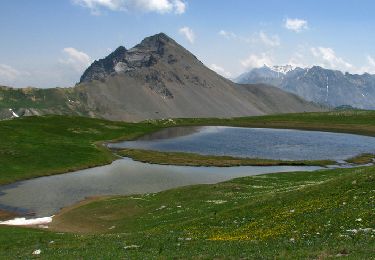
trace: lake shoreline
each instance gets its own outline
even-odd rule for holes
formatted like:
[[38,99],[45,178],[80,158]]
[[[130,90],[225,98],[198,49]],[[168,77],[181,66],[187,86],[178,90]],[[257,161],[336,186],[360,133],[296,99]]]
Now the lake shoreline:
[[6,221],[12,219],[16,217],[20,217],[23,216],[18,213],[14,211],[9,211],[1,209],[0,210],[0,222],[2,221]]

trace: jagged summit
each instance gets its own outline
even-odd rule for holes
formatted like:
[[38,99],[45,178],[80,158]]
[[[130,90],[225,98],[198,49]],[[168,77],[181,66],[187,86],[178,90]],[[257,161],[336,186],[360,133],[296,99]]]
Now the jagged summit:
[[89,82],[95,80],[103,80],[110,75],[116,73],[127,73],[143,67],[150,67],[156,64],[160,60],[165,57],[165,55],[168,51],[167,62],[172,63],[177,60],[174,54],[177,53],[184,55],[190,55],[195,58],[195,56],[193,55],[164,33],[160,33],[153,36],[147,37],[134,47],[128,50],[122,46],[119,47],[113,52],[103,59],[94,62],[90,66],[83,74],[79,83]]
[[171,42],[176,43],[174,40],[164,33],[159,33],[152,36],[147,37],[144,39],[143,39],[139,45],[148,46],[155,46],[160,44],[164,44],[171,43]]
[[278,66],[276,65],[269,68],[274,71],[279,73],[286,74],[291,71],[295,70],[298,67],[291,65],[280,65]]

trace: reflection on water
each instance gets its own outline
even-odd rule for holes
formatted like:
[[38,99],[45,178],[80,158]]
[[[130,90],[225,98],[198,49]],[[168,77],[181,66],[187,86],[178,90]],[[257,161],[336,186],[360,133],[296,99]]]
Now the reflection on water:
[[204,127],[173,127],[169,128],[166,128],[156,132],[140,137],[138,140],[145,141],[155,140],[168,139],[189,135],[200,132],[203,128]]
[[[140,140],[111,144],[111,146],[116,147],[145,149],[163,151],[175,151],[214,155],[227,155],[243,157],[290,160],[321,160],[325,159],[342,160],[355,156],[362,153],[375,153],[375,138],[371,137],[349,134],[312,131],[306,131],[282,129],[265,129],[230,127],[214,127],[210,126],[200,128],[182,127],[163,130],[151,136],[147,136]],[[178,134],[184,131],[187,131],[182,135]],[[185,134],[191,130],[191,134]],[[158,138],[159,135],[164,138]]]
[[37,217],[45,216],[49,216],[56,213],[60,208],[68,206],[80,201],[89,196],[104,195],[124,195],[156,192],[182,186],[194,184],[206,184],[215,183],[239,177],[276,172],[301,171],[311,171],[321,169],[318,167],[291,167],[287,166],[267,167],[233,167],[227,168],[205,167],[192,167],[152,165],[133,161],[129,159],[122,159],[114,162],[110,165],[79,171],[72,173],[38,178],[9,185],[0,187],[0,205],[19,210],[35,212]]

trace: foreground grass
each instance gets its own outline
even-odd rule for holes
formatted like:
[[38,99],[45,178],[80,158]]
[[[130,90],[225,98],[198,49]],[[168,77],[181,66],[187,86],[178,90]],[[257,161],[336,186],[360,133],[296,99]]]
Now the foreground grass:
[[327,170],[315,172],[272,174],[242,178],[214,185],[200,185],[181,188],[160,193],[98,199],[65,211],[56,218],[52,227],[56,232],[6,227],[0,228],[0,258],[8,259],[17,258],[29,258],[34,250],[41,249],[41,258],[88,258],[92,259],[135,258],[139,259],[162,258],[198,258],[301,259],[320,259],[347,255],[349,259],[372,259],[375,252],[375,216],[374,212],[375,180],[374,167],[366,168]]
[[[197,258],[318,259],[347,255],[349,259],[372,259],[375,253],[374,231],[375,227],[374,205],[375,167],[329,170],[315,172],[274,174],[242,178],[215,185],[201,185],[177,189],[160,193],[135,196],[105,198],[82,204],[57,216],[51,231],[6,227],[0,227],[0,259],[31,258],[34,250],[41,249],[40,257],[50,259],[75,259],[79,258],[100,259],[133,258]],[[0,122],[0,162],[0,184],[9,183],[14,181],[108,163],[115,158],[110,151],[95,145],[105,140],[120,139],[130,139],[164,127],[183,125],[228,125],[235,126],[288,128],[345,132],[375,136],[375,112],[363,111],[345,111],[343,112],[300,114],[232,119],[183,119],[145,122],[138,124],[120,123],[94,119],[54,116],[22,119]]]
[[267,159],[249,158],[245,158],[226,156],[219,156],[203,155],[191,153],[177,152],[164,152],[136,149],[123,149],[119,150],[115,150],[116,154],[126,157],[132,158],[134,160],[146,163],[165,165],[192,166],[220,167],[243,166],[326,166],[335,164],[336,162],[329,160],[319,160],[311,161],[307,160],[293,161],[273,160]]

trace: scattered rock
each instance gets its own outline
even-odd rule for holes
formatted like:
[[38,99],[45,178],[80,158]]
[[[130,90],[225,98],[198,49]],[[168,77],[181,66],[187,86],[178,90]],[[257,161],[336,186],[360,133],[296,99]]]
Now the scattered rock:
[[136,245],[128,245],[130,246],[125,246],[124,249],[128,250],[137,249],[141,247],[137,245]]
[[36,249],[38,250],[33,251],[32,255],[40,255],[41,254],[41,250],[40,249]]

